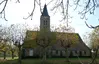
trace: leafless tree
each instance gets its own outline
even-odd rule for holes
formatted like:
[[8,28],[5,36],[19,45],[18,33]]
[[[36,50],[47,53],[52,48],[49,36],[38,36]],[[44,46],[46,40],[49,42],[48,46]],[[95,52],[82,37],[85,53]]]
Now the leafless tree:
[[57,38],[54,36],[56,36],[54,32],[49,32],[51,31],[42,30],[44,31],[38,31],[37,34],[36,42],[38,46],[40,46],[42,49],[43,55],[41,56],[43,56],[42,60],[43,64],[46,60],[46,52],[48,48],[48,47],[55,43],[53,40],[53,39]]
[[89,39],[91,46],[92,52],[91,50],[92,54],[92,59],[91,64],[93,64],[95,61],[97,64],[96,59],[98,53],[99,47],[99,42],[98,44],[99,40],[99,27],[98,27],[96,28],[91,32],[89,36],[90,36]]
[[61,47],[65,48],[66,55],[65,53],[66,57],[66,61],[69,62],[68,49],[69,48],[75,44],[77,43],[74,43],[78,41],[78,38],[76,34],[72,34],[74,33],[74,29],[71,27],[68,28],[67,26],[61,26],[56,30],[57,32],[56,31],[57,38],[60,42],[61,43]]
[[13,46],[14,44],[17,48],[18,46],[18,54],[19,60],[19,64],[21,64],[21,52],[22,46],[25,36],[25,34],[26,30],[27,30],[25,25],[18,24],[14,25],[14,24],[10,26],[9,31],[10,29],[9,34],[9,39],[13,42]]

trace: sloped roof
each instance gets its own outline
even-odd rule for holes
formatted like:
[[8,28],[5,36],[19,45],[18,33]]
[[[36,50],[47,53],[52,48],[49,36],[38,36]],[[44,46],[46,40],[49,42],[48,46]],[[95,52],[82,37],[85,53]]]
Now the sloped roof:
[[[37,31],[27,31],[25,40],[24,41],[23,47],[32,48],[33,48],[37,46],[36,42],[35,38],[36,40],[37,35]],[[68,38],[71,37],[77,38],[75,37],[77,36],[78,38],[77,43],[78,44],[76,44],[69,49],[72,50],[89,50],[89,49],[84,42],[83,42],[78,33],[65,33],[65,35],[69,34]],[[61,45],[59,43],[59,42],[55,44],[53,44],[54,48],[58,48],[57,49],[61,48]],[[56,40],[56,41],[53,42],[57,42],[57,41],[59,37],[57,34],[56,39],[54,36],[53,40],[57,39]],[[58,34],[61,33],[59,34],[64,34],[62,32],[58,32]],[[72,35],[77,35],[75,36]],[[54,33],[55,33],[55,32],[54,31]],[[76,41],[75,40],[75,42],[76,42]]]
[[[32,48],[36,47],[37,46],[36,39],[38,35],[37,36],[37,31],[27,31],[26,34],[25,41],[24,39],[23,47]],[[53,40],[50,42],[53,42],[53,44],[56,40],[56,36],[53,36],[54,35],[56,34],[54,32],[52,35]],[[45,33],[44,32],[44,34],[45,34]]]
[[42,16],[49,16],[48,13],[47,9],[47,5],[45,4],[43,9]]
[[36,39],[35,41],[37,33],[36,31],[27,31],[26,34],[26,36],[24,40],[23,47],[28,48],[32,48],[37,46],[36,43]]
[[76,34],[78,35],[79,43],[78,43],[73,47],[69,49],[74,50],[84,50],[82,51],[86,50],[89,50],[90,52],[90,48],[84,43],[79,35],[80,34]]
[[[74,38],[78,38],[78,40],[77,41],[75,41],[76,43],[70,47],[69,50],[77,51],[76,50],[82,50],[82,51],[89,50],[90,51],[90,48],[82,40],[78,33],[65,33],[65,34],[69,34],[69,37],[73,37],[72,35],[74,35]],[[57,43],[57,44],[53,45],[54,48],[56,48],[57,50],[62,50],[64,48],[60,46],[60,42]],[[75,36],[75,35],[77,35]],[[62,33],[61,33],[62,34]],[[76,37],[77,36],[77,37]]]

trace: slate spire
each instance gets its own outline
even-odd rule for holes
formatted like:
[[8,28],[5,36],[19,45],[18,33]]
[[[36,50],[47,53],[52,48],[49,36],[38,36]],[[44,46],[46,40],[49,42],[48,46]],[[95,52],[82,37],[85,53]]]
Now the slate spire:
[[43,9],[42,16],[49,16],[48,13],[47,9],[47,5],[45,4]]

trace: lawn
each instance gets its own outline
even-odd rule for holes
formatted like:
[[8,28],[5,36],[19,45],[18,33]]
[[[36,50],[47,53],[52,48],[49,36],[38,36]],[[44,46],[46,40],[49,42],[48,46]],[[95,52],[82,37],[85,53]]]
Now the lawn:
[[[69,64],[66,62],[66,58],[50,58],[46,60],[45,64]],[[80,58],[82,59],[74,58],[70,58],[70,60],[71,64],[82,64],[79,62],[84,62],[82,63],[87,64],[92,60],[89,58]],[[22,62],[22,64],[42,64],[42,60],[40,59],[23,59]],[[18,62],[17,58],[13,59],[13,60],[10,58],[6,59],[8,60],[2,60],[1,59],[0,64],[18,64]],[[99,59],[96,60],[99,61]],[[99,63],[99,62],[98,61],[98,63]]]

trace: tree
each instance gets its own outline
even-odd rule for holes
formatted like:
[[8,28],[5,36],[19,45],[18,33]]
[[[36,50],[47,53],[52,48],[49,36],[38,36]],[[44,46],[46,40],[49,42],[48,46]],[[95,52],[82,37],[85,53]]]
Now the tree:
[[93,30],[90,36],[90,41],[92,46],[91,47],[92,49],[97,48],[99,47],[99,28],[97,28]]
[[7,30],[6,32],[7,28],[3,26],[0,26],[0,42],[1,46],[0,47],[0,52],[1,50],[4,54],[4,59],[6,59],[6,53],[8,50],[9,49],[8,45],[7,41],[8,43],[7,36]]
[[[10,26],[9,30],[10,30],[8,34],[9,34],[9,40],[13,42],[12,44],[16,46],[17,48],[18,46],[18,54],[19,60],[18,58],[19,64],[21,64],[21,52],[22,46],[25,36],[26,31],[27,29],[25,25],[23,24],[24,25],[18,24],[14,25],[14,24]],[[13,51],[14,51],[12,47],[11,52],[12,50],[12,54],[13,56]]]
[[77,43],[78,39],[78,38],[77,34],[74,34],[74,32],[73,28],[64,26],[61,26],[56,30],[61,32],[56,32],[57,36],[57,40],[60,42],[62,47],[65,48],[66,55],[67,63],[69,61],[68,56],[69,58],[68,53],[68,48],[69,48],[75,44]]
[[6,40],[2,40],[0,43],[0,51],[4,53],[3,54],[4,59],[6,59],[6,53],[8,52],[9,48],[8,44],[7,44]]
[[99,45],[99,28],[98,27],[96,28],[89,34],[88,33],[88,38],[89,40],[88,41],[90,42],[90,46],[92,55],[92,61],[89,63],[92,64],[95,62],[97,63],[96,58],[98,53]]
[[15,45],[14,46],[12,41],[11,41],[8,43],[9,47],[9,52],[11,52],[12,59],[14,59],[15,56],[19,56],[18,55],[17,51],[18,53],[18,49]]
[[56,37],[55,32],[51,32],[44,29],[45,30],[38,31],[37,34],[36,42],[38,46],[40,46],[42,48],[43,56],[42,60],[44,60],[42,62],[44,63],[46,60],[46,52],[48,49],[48,47],[55,43],[55,39]]

